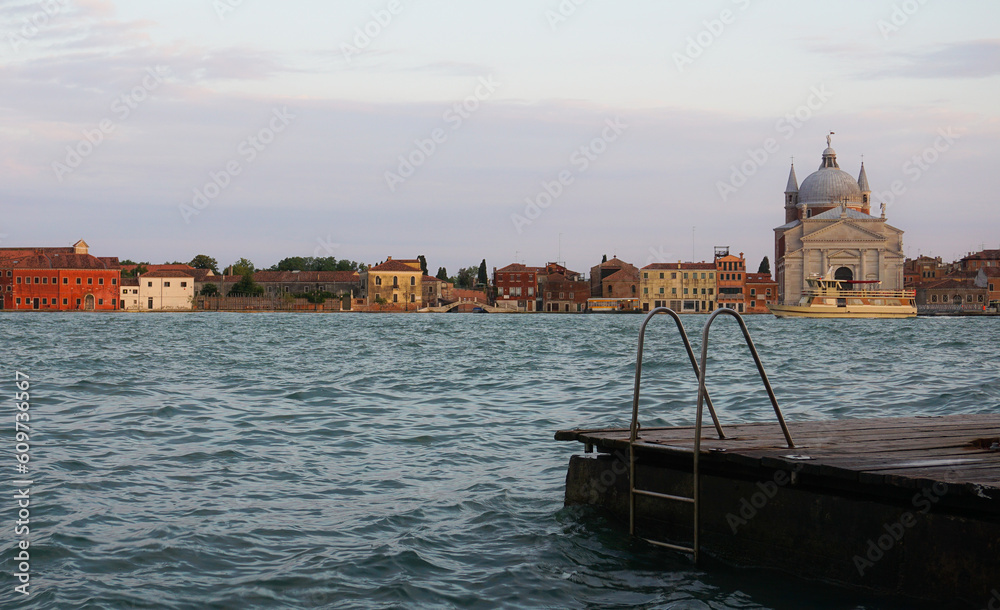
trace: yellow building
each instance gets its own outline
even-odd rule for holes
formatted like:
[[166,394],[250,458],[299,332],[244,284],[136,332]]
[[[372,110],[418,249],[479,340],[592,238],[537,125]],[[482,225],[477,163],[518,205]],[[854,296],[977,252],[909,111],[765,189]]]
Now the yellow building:
[[367,305],[386,305],[406,311],[415,311],[423,306],[423,274],[418,260],[399,259],[395,260],[389,257],[385,262],[372,267],[361,273],[362,290]]
[[655,263],[642,268],[640,272],[640,302],[643,311],[649,311],[656,307],[668,307],[679,313],[700,313],[713,311],[716,306],[716,271],[714,263],[682,263]]

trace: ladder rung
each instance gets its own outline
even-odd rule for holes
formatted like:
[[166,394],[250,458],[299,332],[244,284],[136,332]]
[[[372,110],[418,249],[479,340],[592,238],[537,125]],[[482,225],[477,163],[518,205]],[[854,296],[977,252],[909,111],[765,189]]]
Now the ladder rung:
[[694,498],[661,493],[638,489],[634,489],[631,491],[635,494],[663,499],[690,503],[694,504]]
[[648,543],[673,550],[690,553],[695,553],[694,549],[691,547],[682,546],[643,538],[641,539]]

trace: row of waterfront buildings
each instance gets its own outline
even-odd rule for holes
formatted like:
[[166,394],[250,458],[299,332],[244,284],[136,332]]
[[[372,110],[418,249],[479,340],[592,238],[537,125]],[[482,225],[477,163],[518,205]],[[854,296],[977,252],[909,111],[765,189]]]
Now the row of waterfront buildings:
[[[241,278],[183,265],[149,265],[141,274],[120,265],[117,258],[92,256],[84,240],[65,248],[0,248],[0,306],[5,309],[37,310],[340,309],[364,311],[470,310],[479,307],[489,310],[558,313],[622,310],[647,311],[662,305],[686,313],[709,312],[724,306],[743,313],[765,313],[768,303],[797,303],[810,276],[831,276],[847,282],[878,282],[883,290],[915,289],[918,309],[935,310],[981,309],[1000,299],[1000,250],[981,250],[952,263],[924,256],[909,261],[903,254],[903,231],[887,223],[885,204],[878,216],[872,214],[872,192],[863,162],[857,180],[841,169],[828,135],[819,168],[799,183],[793,163],[784,192],[784,224],[774,229],[774,274],[748,272],[743,254],[732,255],[727,248],[717,248],[711,261],[650,264],[640,268],[614,257],[591,268],[588,277],[557,262],[535,267],[516,262],[493,270],[492,279],[472,290],[460,290],[448,281],[426,275],[417,259],[390,259],[358,272],[254,272],[253,281],[263,289],[263,296],[235,300],[224,296]],[[344,296],[334,300],[295,298],[310,293],[327,293]]]

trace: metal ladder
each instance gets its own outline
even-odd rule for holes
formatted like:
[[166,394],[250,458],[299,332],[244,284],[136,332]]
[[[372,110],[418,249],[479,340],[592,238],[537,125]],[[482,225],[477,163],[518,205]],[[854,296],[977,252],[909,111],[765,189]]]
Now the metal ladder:
[[[711,314],[704,327],[702,334],[700,366],[696,360],[682,323],[677,313],[667,307],[659,307],[652,310],[641,325],[638,342],[632,413],[629,442],[629,483],[630,487],[629,506],[629,519],[630,535],[635,536],[635,511],[636,495],[692,504],[693,508],[693,541],[691,546],[678,545],[646,538],[640,538],[649,544],[692,554],[696,564],[699,558],[700,492],[699,466],[701,446],[703,406],[707,405],[720,440],[726,439],[706,386],[706,367],[709,331],[716,317],[722,314],[730,315],[737,319],[748,347],[752,355],[789,448],[795,447],[758,354],[742,316],[732,309],[720,308]],[[697,403],[693,457],[692,496],[683,496],[661,493],[638,488],[636,482],[636,448],[646,444],[639,437],[638,409],[645,329],[654,316],[662,313],[670,315],[676,324],[699,384]]]

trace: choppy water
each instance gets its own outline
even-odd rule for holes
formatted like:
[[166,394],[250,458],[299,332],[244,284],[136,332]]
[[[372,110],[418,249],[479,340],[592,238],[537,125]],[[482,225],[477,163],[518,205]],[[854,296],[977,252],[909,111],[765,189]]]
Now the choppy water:
[[[623,528],[589,509],[562,507],[565,467],[578,445],[552,441],[555,429],[625,424],[629,414],[638,316],[564,316],[291,314],[31,315],[0,314],[5,349],[0,360],[0,389],[12,396],[15,370],[31,375],[31,597],[12,592],[14,499],[1,500],[2,607],[61,608],[645,607],[674,609],[825,608],[887,608],[892,606],[754,571],[696,568],[686,558],[630,541]],[[788,419],[999,412],[1000,319],[941,318],[873,321],[778,320],[761,315],[747,320]],[[677,425],[692,422],[695,382],[666,318],[648,340],[643,422]],[[723,421],[768,420],[768,404],[731,320],[720,319],[713,337],[709,381]],[[13,402],[7,400],[0,439],[0,480],[14,479]],[[684,318],[696,345],[704,317]]]

